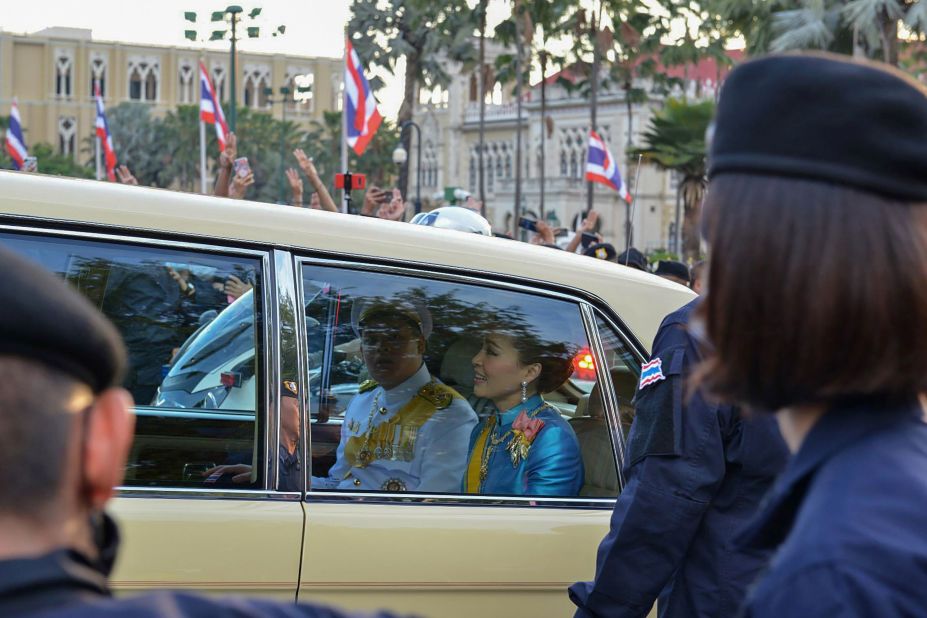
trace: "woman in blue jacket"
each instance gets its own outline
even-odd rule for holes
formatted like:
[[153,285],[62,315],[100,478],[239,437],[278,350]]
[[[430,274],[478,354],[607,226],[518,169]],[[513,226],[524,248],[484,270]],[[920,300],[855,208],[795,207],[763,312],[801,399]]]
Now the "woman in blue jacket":
[[480,351],[473,359],[474,379],[474,395],[490,399],[495,405],[497,411],[481,420],[471,433],[470,452],[464,486],[467,493],[519,496],[577,496],[583,484],[583,464],[577,436],[557,409],[544,401],[542,393],[551,392],[563,384],[572,373],[572,357],[566,345],[543,342],[527,330],[502,327],[485,334]]

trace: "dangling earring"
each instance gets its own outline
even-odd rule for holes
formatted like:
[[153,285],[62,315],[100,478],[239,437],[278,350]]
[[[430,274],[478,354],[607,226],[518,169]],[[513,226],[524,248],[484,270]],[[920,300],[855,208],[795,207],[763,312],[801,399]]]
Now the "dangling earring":
[[527,382],[522,380],[521,385],[521,402],[523,403],[526,401],[527,397]]

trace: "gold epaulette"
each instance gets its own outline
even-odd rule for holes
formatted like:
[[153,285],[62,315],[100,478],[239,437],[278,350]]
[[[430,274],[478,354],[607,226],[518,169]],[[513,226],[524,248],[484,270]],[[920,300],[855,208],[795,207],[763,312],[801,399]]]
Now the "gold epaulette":
[[360,393],[364,393],[372,390],[376,388],[379,384],[374,380],[366,380],[359,386],[358,391]]
[[455,398],[461,398],[460,394],[450,387],[436,382],[429,382],[420,389],[417,394],[424,399],[433,405],[439,410],[445,409],[449,407]]

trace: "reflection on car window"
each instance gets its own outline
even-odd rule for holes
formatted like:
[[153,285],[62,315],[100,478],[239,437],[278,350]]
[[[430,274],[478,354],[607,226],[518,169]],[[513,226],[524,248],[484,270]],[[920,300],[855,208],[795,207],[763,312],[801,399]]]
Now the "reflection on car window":
[[496,288],[318,266],[304,266],[303,283],[310,371],[312,491],[464,493],[505,496],[578,496],[586,493],[582,443],[571,425],[595,384],[596,374],[578,305],[570,302]]
[[[599,383],[595,382],[588,394],[582,399],[581,410],[571,422],[582,445],[586,482],[582,495],[597,497],[615,497],[619,490],[615,453]],[[610,379],[617,398],[616,406],[619,413],[620,429],[625,441],[633,419],[634,409],[631,404],[640,372],[640,365],[616,331],[598,316],[596,324],[605,354],[605,371],[596,372],[597,379]]]
[[125,384],[136,402],[136,434],[126,472],[126,485],[174,487],[214,487],[261,483],[256,471],[232,480],[233,475],[215,476],[209,472],[223,464],[253,465],[261,454],[255,449],[262,428],[256,420],[260,339],[260,323],[255,290],[261,277],[259,260],[127,244],[0,233],[0,242],[63,277],[93,302],[118,328],[126,344],[130,364]]

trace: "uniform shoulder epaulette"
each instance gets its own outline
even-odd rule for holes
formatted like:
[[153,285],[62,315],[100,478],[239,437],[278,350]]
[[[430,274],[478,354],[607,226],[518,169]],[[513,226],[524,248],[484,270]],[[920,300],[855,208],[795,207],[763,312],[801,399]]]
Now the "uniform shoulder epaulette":
[[455,390],[448,386],[435,382],[430,382],[422,387],[418,392],[418,395],[432,404],[439,410],[448,408],[452,403],[455,397],[459,398],[460,396]]
[[359,387],[357,392],[362,393],[368,392],[376,388],[379,384],[374,380],[365,380]]

